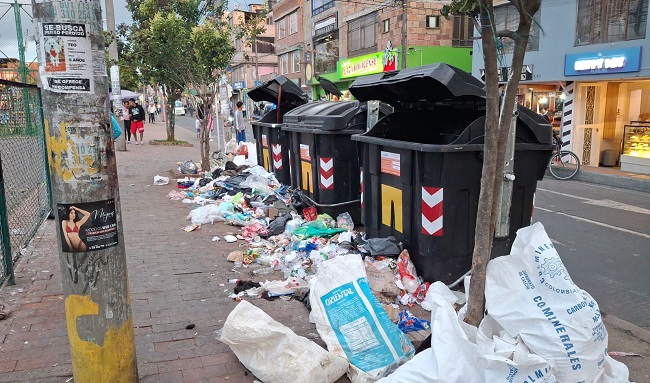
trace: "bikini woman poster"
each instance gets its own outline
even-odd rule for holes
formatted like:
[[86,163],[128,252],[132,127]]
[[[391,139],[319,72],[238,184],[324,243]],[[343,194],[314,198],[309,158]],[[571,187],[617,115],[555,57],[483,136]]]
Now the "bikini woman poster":
[[100,250],[118,245],[118,240],[117,223],[114,199],[88,203],[64,204],[58,204],[57,208],[58,226],[63,252],[74,253]]

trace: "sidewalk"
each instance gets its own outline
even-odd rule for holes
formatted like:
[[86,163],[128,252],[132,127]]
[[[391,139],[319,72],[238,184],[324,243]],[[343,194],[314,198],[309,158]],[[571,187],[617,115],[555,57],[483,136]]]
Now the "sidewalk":
[[[203,226],[199,231],[187,233],[180,229],[189,223],[184,219],[192,207],[166,198],[167,194],[175,185],[152,186],[154,175],[170,176],[178,161],[201,159],[198,145],[193,148],[129,144],[126,152],[117,152],[122,212],[139,370],[140,382],[252,382],[256,379],[239,362],[229,348],[215,339],[214,331],[222,326],[228,314],[237,304],[227,297],[233,286],[227,283],[227,279],[247,277],[230,271],[233,265],[224,259],[228,253],[239,248],[237,243],[211,242],[213,235],[222,236],[237,229],[218,223]],[[16,286],[5,286],[0,292],[0,303],[4,303],[11,316],[0,322],[0,382],[68,382],[72,376],[54,221],[48,220],[42,226],[16,267]],[[298,334],[325,346],[318,336],[314,325],[309,323],[307,309],[298,301],[253,299],[253,303]],[[610,333],[610,350],[636,352],[650,357],[650,332],[611,317],[605,317]],[[632,380],[638,383],[650,381],[650,367],[645,358],[618,358],[630,366]],[[146,124],[145,140],[166,138],[164,123]],[[193,133],[177,129],[176,138],[197,144]],[[257,280],[282,278],[279,272],[274,275],[260,276]],[[186,331],[187,324],[195,324],[195,328]]]

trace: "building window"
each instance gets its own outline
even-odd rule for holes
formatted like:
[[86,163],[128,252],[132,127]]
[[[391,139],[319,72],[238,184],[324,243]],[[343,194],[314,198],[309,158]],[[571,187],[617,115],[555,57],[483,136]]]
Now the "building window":
[[390,30],[390,19],[384,19],[382,23],[382,29],[383,33],[388,33]]
[[429,28],[439,28],[440,26],[440,16],[438,15],[427,15],[426,18],[426,27]]
[[348,22],[348,50],[351,55],[375,52],[376,50],[377,12],[373,12],[373,13],[366,15],[352,21]]
[[288,58],[289,58],[288,54],[284,54],[280,56],[281,75],[282,74],[288,74],[289,72]]
[[298,50],[292,52],[292,73],[299,73],[300,71],[300,61],[301,57],[300,53],[302,53]]
[[453,21],[454,23],[453,28],[452,46],[457,47],[471,47],[473,44],[473,40],[472,40],[474,28],[473,24],[469,16],[463,15],[455,15]]
[[313,0],[312,3],[312,15],[316,15],[323,12],[328,9],[332,8],[335,4],[335,0]]
[[278,29],[278,39],[281,39],[285,37],[286,35],[286,18],[283,18],[277,21]]
[[257,53],[262,54],[273,54],[275,53],[274,46],[274,38],[272,37],[267,37],[259,36],[256,40],[257,49]]
[[[499,32],[506,30],[516,31],[519,24],[519,13],[513,4],[494,8],[494,14],[496,31]],[[540,25],[541,21],[539,9],[538,11],[534,16],[534,21],[532,22],[526,51],[538,51],[539,49]],[[504,53],[512,53],[514,50],[515,42],[509,38],[502,38],[500,46],[502,47]]]
[[578,0],[575,46],[640,39],[645,38],[648,8],[648,1],[638,0]]
[[314,66],[316,72],[319,73],[336,72],[336,64],[339,59],[339,40],[338,31],[329,35],[314,40],[314,47],[315,53],[314,57],[315,61]]
[[298,14],[297,12],[293,12],[293,13],[289,15],[289,36],[298,32]]
[[272,16],[269,16],[266,20],[266,24],[268,25],[272,25],[273,24],[273,20]]

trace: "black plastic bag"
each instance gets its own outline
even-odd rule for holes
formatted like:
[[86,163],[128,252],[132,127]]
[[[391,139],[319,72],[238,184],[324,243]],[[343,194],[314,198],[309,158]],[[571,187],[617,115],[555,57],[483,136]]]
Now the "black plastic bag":
[[194,162],[189,160],[188,161],[184,161],[180,166],[180,173],[183,174],[197,174],[198,170],[198,168]]

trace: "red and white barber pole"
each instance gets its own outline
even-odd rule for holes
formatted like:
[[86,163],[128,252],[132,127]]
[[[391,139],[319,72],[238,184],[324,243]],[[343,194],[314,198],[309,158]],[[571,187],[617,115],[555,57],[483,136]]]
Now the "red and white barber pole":
[[431,236],[443,236],[443,188],[429,187],[422,187],[422,233]]
[[320,157],[320,188],[323,189],[330,190],[334,189],[334,181],[333,177],[334,173],[334,169],[333,158],[328,158]]
[[274,169],[278,170],[282,169],[283,164],[282,157],[282,151],[281,153],[282,148],[280,144],[272,144],[272,151],[273,165]]

